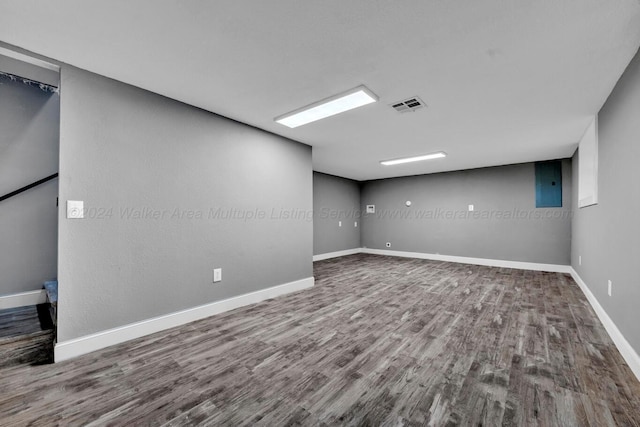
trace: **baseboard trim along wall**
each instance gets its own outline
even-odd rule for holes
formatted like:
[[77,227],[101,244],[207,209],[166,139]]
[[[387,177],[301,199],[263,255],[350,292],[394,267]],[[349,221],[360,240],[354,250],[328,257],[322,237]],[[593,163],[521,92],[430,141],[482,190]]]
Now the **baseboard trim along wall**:
[[313,261],[319,261],[327,259],[350,255],[357,254],[362,252],[362,248],[353,248],[351,249],[343,250],[339,251],[321,254],[315,255],[313,257]]
[[314,287],[314,277],[309,277],[297,281],[291,282],[204,305],[122,326],[71,340],[57,343],[54,348],[54,359],[56,363],[114,345],[198,320],[248,305],[294,292]]
[[571,268],[570,274],[579,286],[587,298],[587,299],[619,351],[637,378],[640,380],[640,356],[629,343],[598,301],[582,279],[575,270]]
[[0,310],[25,306],[35,305],[47,302],[46,301],[46,296],[45,292],[42,288],[41,290],[29,291],[10,295],[0,296]]
[[514,261],[477,258],[425,253],[388,250],[365,248],[361,248],[361,253],[413,258],[468,264],[517,269],[539,271],[566,273],[570,273],[570,265],[564,265],[537,263]]

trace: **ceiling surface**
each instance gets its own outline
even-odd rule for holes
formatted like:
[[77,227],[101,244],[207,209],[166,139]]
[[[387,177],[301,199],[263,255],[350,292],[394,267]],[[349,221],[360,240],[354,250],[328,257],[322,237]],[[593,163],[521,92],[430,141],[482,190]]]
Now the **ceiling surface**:
[[[0,41],[188,103],[312,146],[314,170],[359,180],[437,172],[566,157],[572,155],[582,135],[640,45],[640,0],[553,0],[383,1],[361,0],[182,1],[154,0],[89,2],[82,0],[0,2]],[[381,101],[292,130],[274,122],[274,117],[362,84],[379,96]],[[378,161],[433,152],[447,151],[446,159],[394,166],[381,166]],[[417,95],[429,106],[411,113],[397,113],[389,104]]]

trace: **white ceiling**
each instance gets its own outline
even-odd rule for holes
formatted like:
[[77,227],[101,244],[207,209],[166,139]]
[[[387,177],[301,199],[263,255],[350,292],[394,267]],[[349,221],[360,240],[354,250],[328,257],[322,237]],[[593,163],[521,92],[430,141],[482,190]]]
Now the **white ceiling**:
[[[329,0],[215,0],[154,0],[89,2],[85,0],[63,0],[54,2],[1,0],[0,41],[171,97],[313,146],[314,170],[360,180],[454,170],[571,156],[591,117],[597,112],[640,45],[640,2],[636,0],[419,0],[415,1]],[[380,97],[380,102],[292,130],[274,122],[274,117],[364,83]],[[395,166],[381,166],[380,160],[443,150],[450,154],[446,159]],[[416,94],[427,103],[429,108],[401,115],[388,105]]]

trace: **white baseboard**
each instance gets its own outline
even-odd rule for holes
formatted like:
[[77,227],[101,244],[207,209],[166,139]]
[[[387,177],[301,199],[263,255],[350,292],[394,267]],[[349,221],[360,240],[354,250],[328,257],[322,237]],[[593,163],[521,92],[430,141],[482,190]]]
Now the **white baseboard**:
[[10,295],[0,296],[0,309],[6,309],[39,304],[46,302],[46,295],[44,289],[32,291],[19,293]]
[[357,254],[362,252],[362,248],[355,248],[339,251],[327,253],[315,255],[313,257],[313,261],[319,261],[327,259],[350,255]]
[[314,287],[314,277],[309,277],[297,281],[291,282],[223,300],[130,324],[55,344],[54,351],[54,362],[59,362],[110,346],[124,342],[211,316],[217,314],[294,292]]
[[566,273],[570,273],[571,267],[568,265],[564,265],[537,263],[514,261],[477,258],[435,254],[376,249],[366,248],[362,248],[361,253],[413,258],[441,261],[469,264],[497,267],[527,270]]
[[603,308],[585,283],[575,270],[571,267],[571,275],[583,292],[609,335],[619,351],[637,378],[640,380],[640,356],[629,343]]

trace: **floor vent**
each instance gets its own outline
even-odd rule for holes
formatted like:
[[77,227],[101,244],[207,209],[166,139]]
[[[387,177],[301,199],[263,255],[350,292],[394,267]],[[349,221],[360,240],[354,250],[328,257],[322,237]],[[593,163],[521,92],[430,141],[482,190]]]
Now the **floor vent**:
[[414,111],[421,108],[426,107],[426,104],[418,97],[412,97],[405,100],[391,104],[392,107],[397,111],[402,113],[407,112]]

